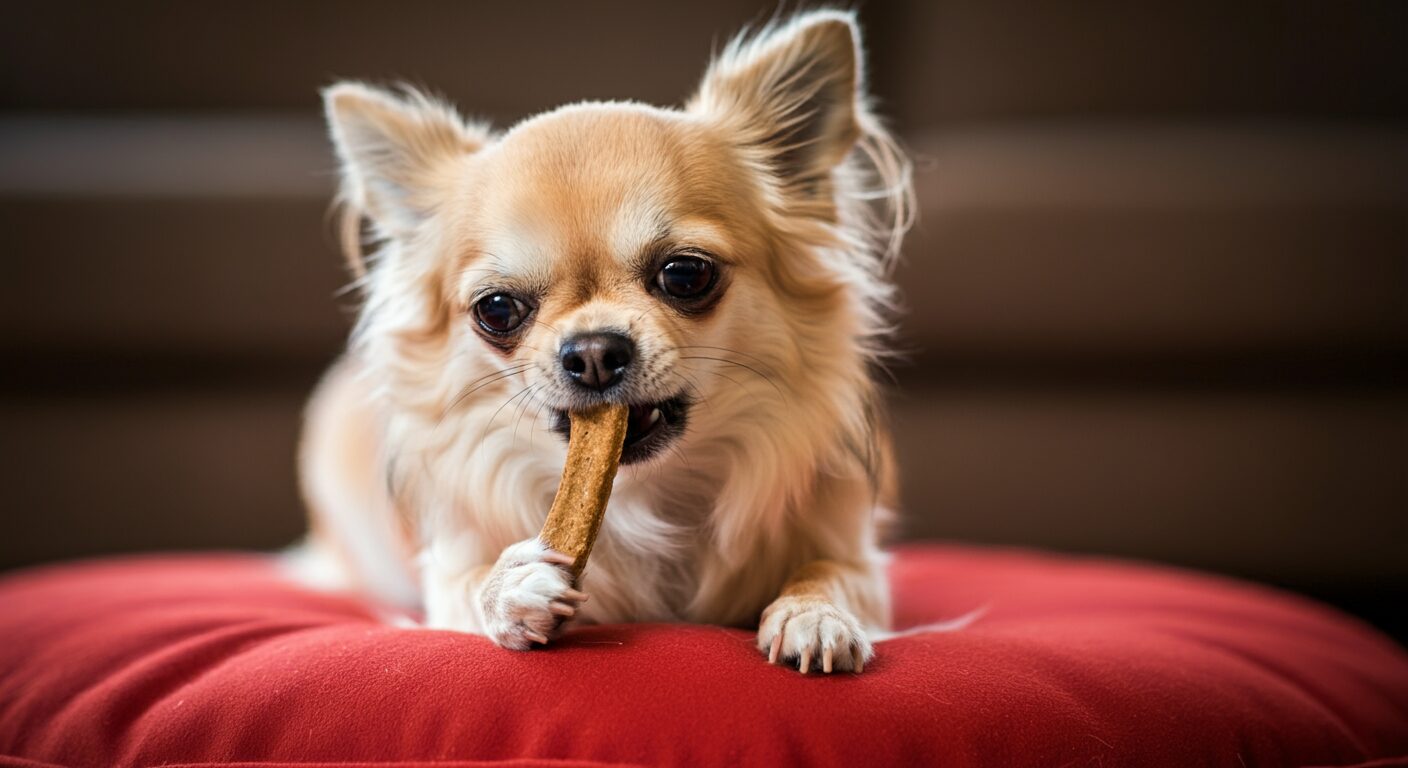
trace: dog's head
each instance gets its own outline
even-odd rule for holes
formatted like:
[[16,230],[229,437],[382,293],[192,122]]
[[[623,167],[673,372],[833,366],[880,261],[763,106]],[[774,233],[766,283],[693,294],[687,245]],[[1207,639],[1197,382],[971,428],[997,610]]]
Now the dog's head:
[[[492,405],[551,414],[562,431],[567,411],[607,400],[632,406],[625,463],[654,457],[694,423],[694,430],[718,434],[799,400],[833,401],[842,410],[865,378],[864,368],[885,325],[880,311],[890,297],[883,271],[906,219],[907,165],[866,109],[856,27],[848,13],[816,12],[737,40],[712,64],[698,92],[681,110],[626,103],[579,103],[532,118],[499,135],[461,119],[451,108],[411,90],[389,92],[354,83],[337,84],[325,93],[328,118],[342,165],[353,247],[369,227],[380,247],[364,273],[367,302],[357,337],[368,363],[388,370],[392,398],[433,418],[492,396]],[[877,217],[867,196],[892,204]]]

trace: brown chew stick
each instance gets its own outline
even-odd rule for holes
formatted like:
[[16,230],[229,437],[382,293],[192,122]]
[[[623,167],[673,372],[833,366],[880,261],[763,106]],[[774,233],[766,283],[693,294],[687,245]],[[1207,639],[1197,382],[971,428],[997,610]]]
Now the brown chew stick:
[[574,578],[580,576],[598,533],[617,471],[627,431],[629,410],[626,405],[606,405],[569,414],[571,422],[567,457],[560,484],[540,535],[541,540],[550,548],[575,558],[571,568]]

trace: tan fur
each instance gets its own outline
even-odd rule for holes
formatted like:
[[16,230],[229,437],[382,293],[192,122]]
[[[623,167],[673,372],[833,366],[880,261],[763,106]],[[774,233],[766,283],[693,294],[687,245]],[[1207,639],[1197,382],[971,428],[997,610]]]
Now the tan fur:
[[382,429],[365,375],[349,357],[335,365],[325,376],[307,410],[302,439],[299,446],[300,480],[310,515],[310,544],[327,554],[335,571],[326,578],[349,583],[396,603],[411,604],[416,600],[410,558],[416,550],[413,517],[396,513],[387,496],[381,456]]
[[[364,493],[356,512],[385,518],[367,527],[397,553],[397,531],[414,528],[419,556],[415,564],[429,624],[483,633],[512,648],[545,641],[562,616],[573,622],[675,620],[751,626],[764,617],[759,647],[809,667],[857,669],[872,651],[864,630],[884,628],[889,618],[876,526],[893,494],[893,471],[870,372],[882,350],[892,289],[886,277],[910,213],[908,165],[866,107],[856,28],[849,13],[815,12],[737,40],[713,63],[697,96],[681,111],[624,103],[572,105],[535,117],[499,136],[464,122],[447,107],[414,93],[399,96],[356,84],[337,85],[327,93],[329,121],[344,168],[344,197],[356,232],[368,221],[378,248],[366,262],[365,304],[345,362],[323,384],[311,405],[302,465],[317,539],[367,541],[342,530],[356,515],[324,508]],[[695,401],[685,434],[648,462],[623,467],[582,589],[593,597],[584,604],[558,575],[561,564],[535,542],[562,469],[565,446],[549,429],[548,411],[582,406],[584,397],[560,372],[559,345],[574,333],[604,329],[626,333],[637,345],[630,376],[613,396],[637,404],[684,394]],[[657,256],[687,251],[711,254],[721,272],[718,303],[696,314],[682,312],[648,289]],[[472,307],[487,292],[508,290],[534,299],[536,312],[511,344],[478,331]]]

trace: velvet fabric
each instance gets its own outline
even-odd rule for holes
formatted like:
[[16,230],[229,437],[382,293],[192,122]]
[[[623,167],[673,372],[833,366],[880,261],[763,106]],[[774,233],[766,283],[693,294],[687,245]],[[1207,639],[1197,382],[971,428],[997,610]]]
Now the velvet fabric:
[[1104,766],[1408,765],[1408,658],[1403,649],[1366,625],[1311,601],[1257,586],[1167,568],[1018,551],[929,545],[900,548],[891,566],[897,627],[912,627],[982,611],[970,625],[957,631],[905,633],[877,644],[877,656],[860,675],[807,675],[765,663],[749,630],[656,624],[588,627],[534,652],[508,652],[477,636],[388,625],[383,611],[354,597],[314,592],[286,581],[269,557],[250,555],[159,556],[54,566],[11,575],[0,582],[0,766],[23,768],[138,766],[399,766],[787,765]]

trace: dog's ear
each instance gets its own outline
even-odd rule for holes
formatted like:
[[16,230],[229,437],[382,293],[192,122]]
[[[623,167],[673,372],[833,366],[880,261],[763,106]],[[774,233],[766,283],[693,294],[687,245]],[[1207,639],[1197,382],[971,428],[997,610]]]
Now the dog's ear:
[[741,34],[711,63],[699,91],[686,107],[721,124],[739,144],[757,153],[780,181],[785,192],[810,197],[826,192],[831,171],[842,162],[860,137],[861,61],[858,30],[852,13],[836,11],[816,11],[797,16],[783,25],[771,25],[753,34]]
[[323,90],[327,120],[342,172],[342,198],[354,214],[368,217],[386,237],[405,237],[432,212],[454,160],[480,148],[488,140],[484,129],[466,123],[452,108],[409,87],[395,93],[354,82],[342,82]]

